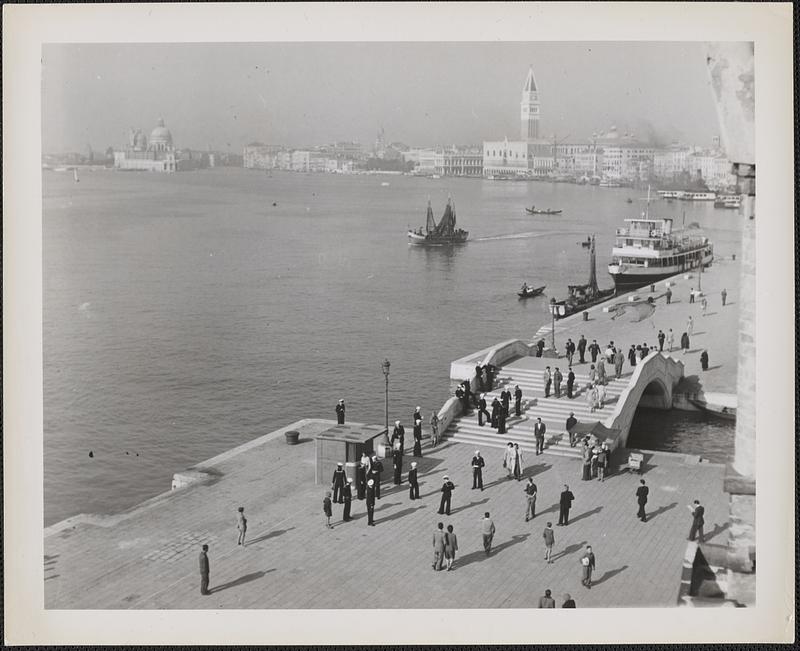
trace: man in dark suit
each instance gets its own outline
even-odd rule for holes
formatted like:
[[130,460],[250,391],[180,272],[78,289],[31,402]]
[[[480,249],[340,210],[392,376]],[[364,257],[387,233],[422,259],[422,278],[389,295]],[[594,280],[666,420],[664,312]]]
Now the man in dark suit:
[[585,352],[587,344],[587,340],[581,335],[577,345],[579,356],[579,363],[585,363]]
[[337,417],[337,424],[345,424],[345,404],[343,399],[340,399],[336,405],[335,410]]
[[567,383],[566,385],[567,389],[567,397],[571,399],[573,398],[573,390],[575,379],[575,375],[571,366],[570,366],[568,370]]
[[418,479],[417,462],[411,462],[411,468],[408,474],[409,490],[409,498],[412,500],[419,499],[419,486]]
[[478,391],[484,391],[484,386],[482,374],[482,368],[480,364],[476,364],[475,368],[476,382],[476,386]]
[[210,593],[208,589],[210,573],[210,567],[208,557],[207,558],[208,544],[203,544],[199,557],[199,566],[201,578],[201,588],[200,586],[201,595],[209,595]]
[[550,367],[546,365],[546,368],[543,374],[544,394],[545,398],[549,398],[551,383],[552,385],[552,377]]
[[401,479],[403,460],[403,456],[402,452],[398,449],[392,451],[393,463],[393,468],[394,472],[393,479],[395,485],[401,485]]
[[352,479],[348,477],[347,482],[342,491],[343,495],[344,502],[343,515],[343,521],[347,522],[352,519],[350,515],[352,499]]
[[491,421],[491,425],[494,429],[498,427],[498,420],[502,406],[502,405],[496,396],[492,402]]
[[444,557],[445,546],[444,537],[444,526],[442,522],[438,522],[436,531],[434,529],[433,540],[434,556],[432,566],[435,571],[438,571],[442,569],[442,564]]
[[692,513],[693,519],[688,540],[693,541],[697,535],[698,542],[703,543],[703,538],[704,534],[703,530],[704,524],[704,507],[700,504],[699,500],[694,500],[693,505],[687,506]]
[[485,461],[478,450],[476,450],[475,455],[472,459],[471,465],[473,470],[473,484],[472,489],[478,488],[483,492],[482,470],[485,465]]
[[572,431],[572,430],[578,422],[574,415],[571,411],[569,416],[566,420],[565,427],[569,435],[570,446],[575,448],[576,440],[576,435]]
[[359,463],[356,469],[356,479],[357,499],[362,500],[364,499],[366,490],[367,474],[367,468],[363,463]]
[[367,481],[366,498],[366,505],[368,517],[368,526],[374,526],[374,513],[376,496],[375,481],[371,479]]
[[569,366],[573,363],[573,359],[575,351],[575,345],[569,337],[565,345],[565,351]]
[[662,330],[659,330],[657,337],[659,345],[659,352],[663,351],[663,348],[666,336],[665,333],[664,334]]
[[369,485],[369,480],[372,480],[374,484],[374,494],[376,499],[380,499],[381,475],[384,468],[382,462],[378,460],[377,456],[373,456],[371,466],[369,472],[367,473],[368,481],[368,487]]
[[560,493],[559,512],[559,517],[558,526],[564,526],[568,525],[569,513],[574,497],[573,493],[569,489],[568,485],[564,484],[564,490]]
[[509,409],[511,397],[511,391],[504,389],[501,393],[501,399],[503,410],[503,414],[506,419],[509,414]]
[[490,420],[490,415],[487,409],[487,405],[485,397],[485,394],[481,394],[479,405],[478,418],[478,422],[479,426],[483,426],[483,415],[485,414],[487,420]]
[[484,370],[486,377],[486,390],[491,391],[493,388],[495,375],[498,368],[491,364],[487,364],[484,368]]
[[445,475],[443,479],[443,484],[441,490],[442,495],[438,512],[440,514],[445,514],[450,515],[451,501],[451,494],[455,487],[453,483],[449,479],[449,477]]
[[592,359],[592,363],[596,363],[597,356],[600,352],[600,346],[598,345],[596,340],[593,340],[591,345],[589,346],[589,350]]
[[536,443],[536,455],[543,453],[544,446],[544,442],[546,430],[546,425],[542,421],[540,417],[537,417],[537,421],[534,426],[534,432]]
[[342,463],[337,463],[337,467],[333,474],[332,483],[333,498],[332,499],[333,502],[343,503],[343,497],[342,492],[346,481],[346,475]]
[[639,508],[638,511],[637,516],[641,521],[646,522],[645,506],[648,500],[649,489],[646,485],[645,480],[641,478],[640,483],[641,485],[637,488],[636,495]]
[[522,392],[518,384],[517,386],[516,384],[514,393],[515,403],[515,415],[520,417],[521,413],[521,408]]

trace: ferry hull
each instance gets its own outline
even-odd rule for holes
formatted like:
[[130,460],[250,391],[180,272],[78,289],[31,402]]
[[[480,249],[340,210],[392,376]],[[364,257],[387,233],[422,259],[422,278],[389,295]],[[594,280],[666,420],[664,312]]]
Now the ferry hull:
[[468,238],[468,233],[463,236],[443,237],[427,237],[409,230],[408,235],[408,244],[415,246],[437,247],[458,245],[465,244]]
[[[614,266],[610,265],[609,273],[614,281],[615,287],[618,293],[624,292],[640,288],[669,278],[681,273],[688,273],[698,268],[675,269],[653,272],[650,270],[646,273],[616,272],[612,270]],[[710,258],[703,265],[707,267],[712,263]]]

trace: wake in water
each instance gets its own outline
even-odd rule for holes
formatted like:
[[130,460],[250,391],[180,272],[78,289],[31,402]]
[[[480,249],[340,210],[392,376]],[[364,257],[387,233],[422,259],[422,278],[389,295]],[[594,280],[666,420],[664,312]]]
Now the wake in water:
[[469,242],[488,241],[533,238],[570,234],[572,231],[548,231],[546,232],[528,232],[499,235],[494,235],[474,238]]

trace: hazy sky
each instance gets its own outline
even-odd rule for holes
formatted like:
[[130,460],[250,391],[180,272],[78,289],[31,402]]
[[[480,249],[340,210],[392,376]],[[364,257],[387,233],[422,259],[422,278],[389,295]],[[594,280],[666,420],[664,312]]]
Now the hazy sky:
[[533,64],[542,106],[541,135],[580,140],[612,125],[666,143],[673,139],[709,145],[718,128],[701,45],[697,43],[343,43],[46,45],[43,49],[43,151],[85,150],[88,143],[96,150],[123,145],[131,125],[149,132],[162,115],[178,147],[239,150],[250,141],[300,146],[348,139],[371,145],[380,126],[384,127],[387,140],[416,145],[479,143],[484,140],[519,137],[521,92],[529,64]]

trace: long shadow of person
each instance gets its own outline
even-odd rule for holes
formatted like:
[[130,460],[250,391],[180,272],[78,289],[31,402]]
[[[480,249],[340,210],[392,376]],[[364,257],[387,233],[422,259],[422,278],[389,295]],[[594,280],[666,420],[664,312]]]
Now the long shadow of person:
[[592,587],[600,584],[612,578],[625,570],[630,566],[624,564],[622,567],[612,570],[607,571],[595,581],[594,579],[592,582]]
[[275,571],[277,568],[272,568],[268,570],[250,573],[231,581],[210,588],[209,592],[214,593],[262,578],[266,574]]
[[541,464],[531,465],[526,467],[523,471],[523,478],[532,477],[543,473],[552,468],[552,464],[543,463]]
[[587,543],[587,541],[581,541],[583,542],[573,544],[568,546],[556,554],[551,557],[551,560],[555,561],[556,559],[564,557],[569,555],[583,548]]
[[[490,556],[494,556],[512,546],[525,541],[531,535],[529,534],[513,535],[511,539],[492,548]],[[456,560],[458,567],[463,567],[472,563],[488,558],[484,550],[479,550],[466,555]]]
[[572,524],[580,520],[591,516],[600,512],[603,508],[601,505],[591,510],[583,513],[569,520],[569,523]]
[[393,520],[401,518],[418,510],[426,507],[427,505],[423,504],[414,508],[407,508],[400,511],[384,518],[375,521],[376,525]]
[[249,540],[245,541],[245,546],[253,545],[281,535],[296,528],[293,526],[286,529],[281,529],[270,532],[262,535],[256,538]]
[[553,512],[558,512],[560,508],[560,504],[559,503],[555,503],[546,509],[542,511],[537,512],[537,517],[540,516]]
[[676,507],[678,503],[674,502],[668,505],[660,507],[654,511],[647,513],[647,519],[650,520],[665,512],[670,510]]
[[721,525],[715,523],[714,529],[704,534],[703,538],[705,542],[717,535],[730,528],[730,522],[726,522],[725,524]]
[[475,502],[470,502],[469,504],[463,505],[451,510],[451,515],[455,514],[468,509],[475,506],[484,504],[489,501],[488,496],[482,500]]
[[[380,506],[375,508],[374,512],[376,513],[391,507],[400,505],[403,503],[392,503],[384,502]],[[358,520],[367,517],[366,507],[365,505],[364,511],[357,514],[352,515],[351,518],[352,521]],[[338,523],[333,526],[337,526],[344,523]]]

